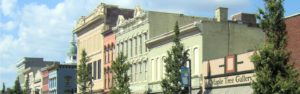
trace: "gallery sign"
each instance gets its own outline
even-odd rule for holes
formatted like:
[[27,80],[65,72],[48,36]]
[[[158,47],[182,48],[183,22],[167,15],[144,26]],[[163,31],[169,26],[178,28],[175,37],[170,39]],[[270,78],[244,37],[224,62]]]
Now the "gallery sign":
[[205,84],[207,88],[218,87],[226,86],[235,85],[246,84],[250,84],[255,78],[255,74],[253,73],[250,73],[246,74],[242,74],[230,76],[218,77],[213,78],[209,78],[209,77],[205,79]]

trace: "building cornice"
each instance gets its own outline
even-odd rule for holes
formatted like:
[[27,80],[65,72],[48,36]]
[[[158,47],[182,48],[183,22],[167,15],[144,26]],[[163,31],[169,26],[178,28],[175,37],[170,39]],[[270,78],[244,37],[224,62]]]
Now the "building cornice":
[[83,29],[87,27],[91,24],[99,20],[104,20],[105,18],[104,17],[106,16],[102,15],[98,15],[94,17],[89,20],[85,20],[87,19],[83,16],[82,17],[79,21],[74,30],[73,29],[73,33],[77,33]]
[[[174,34],[173,30],[168,32],[167,32],[160,35],[154,37],[147,41],[146,40],[146,45],[148,48],[148,46],[156,43],[167,39],[171,39]],[[182,34],[194,31],[195,30],[199,29],[199,23],[201,23],[201,20],[200,22],[196,22],[188,24],[184,26],[182,26],[179,28],[181,33]],[[202,32],[201,29],[200,32]]]
[[77,22],[73,31],[73,33],[76,33],[84,28],[88,26],[92,23],[96,21],[101,18],[105,19],[106,13],[107,10],[105,9],[112,7],[117,7],[115,8],[119,7],[115,5],[109,5],[104,3],[100,3],[102,4],[98,5],[96,9],[94,9],[94,10],[90,15],[86,16],[82,16]]
[[130,27],[139,21],[140,21],[144,22],[146,19],[146,12],[143,12],[142,14],[133,18],[126,20],[122,23],[121,23],[111,29],[115,32],[117,32],[122,28],[129,28]]

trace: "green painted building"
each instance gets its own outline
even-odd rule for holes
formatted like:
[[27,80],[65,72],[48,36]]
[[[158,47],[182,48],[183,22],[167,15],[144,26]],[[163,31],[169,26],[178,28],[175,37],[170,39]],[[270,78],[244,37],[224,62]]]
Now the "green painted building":
[[[180,34],[181,41],[184,45],[186,50],[189,50],[190,57],[191,61],[193,94],[204,88],[204,78],[202,74],[203,61],[214,59],[226,56],[230,54],[238,54],[252,51],[261,46],[264,39],[264,33],[254,25],[256,21],[242,18],[244,17],[233,16],[233,20],[228,20],[228,8],[217,8],[215,18],[211,18],[188,16],[181,14],[150,11],[145,11],[138,7],[134,11],[134,18],[126,19],[121,15],[118,16],[117,25],[113,29],[116,35],[117,52],[121,52],[128,56],[128,60],[132,65],[128,73],[131,79],[130,84],[130,88],[133,93],[162,93],[160,82],[164,77],[164,65],[163,59],[167,56],[167,52],[173,44],[172,39],[174,35],[172,31],[177,20],[179,24],[181,35]],[[254,15],[249,14],[248,18],[255,17]]]

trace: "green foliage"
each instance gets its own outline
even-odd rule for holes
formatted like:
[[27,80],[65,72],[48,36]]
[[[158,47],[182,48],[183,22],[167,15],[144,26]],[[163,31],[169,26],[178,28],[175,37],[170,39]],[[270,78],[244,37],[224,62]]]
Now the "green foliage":
[[258,17],[261,21],[260,25],[262,29],[266,32],[267,39],[264,47],[257,52],[257,53],[252,56],[251,61],[254,62],[256,76],[256,80],[252,83],[252,87],[254,90],[254,94],[299,94],[300,92],[298,77],[299,75],[297,71],[295,70],[293,66],[288,63],[289,59],[289,53],[285,50],[286,44],[286,36],[285,25],[283,15],[284,17],[284,10],[282,4],[284,0],[265,0],[266,5],[265,10],[259,9],[260,14]]
[[177,21],[176,24],[174,28],[174,31],[175,35],[173,41],[175,45],[173,46],[172,46],[171,50],[167,52],[167,56],[168,55],[164,61],[166,63],[165,68],[166,74],[166,78],[162,80],[162,81],[161,85],[163,89],[163,93],[166,94],[175,94],[180,92],[184,92],[185,91],[181,90],[181,83],[180,85],[181,77],[180,70],[181,66],[182,66],[189,60],[188,57],[188,52],[186,51],[184,51],[184,45],[180,43],[180,41],[179,36],[180,32]]
[[28,94],[30,94],[29,81],[29,74],[26,78],[25,83],[25,90],[24,88],[23,93]]
[[87,54],[85,50],[83,50],[81,54],[81,58],[79,63],[81,64],[78,65],[77,74],[78,78],[77,79],[77,83],[79,86],[79,88],[80,94],[84,94],[87,93],[88,85],[89,80],[90,80],[89,76],[90,74],[87,63],[88,63],[89,59],[87,56]]
[[129,81],[130,79],[127,73],[127,70],[128,72],[130,66],[129,63],[130,62],[126,62],[127,60],[127,56],[123,56],[125,55],[121,52],[120,54],[119,52],[117,59],[116,57],[116,61],[113,61],[112,67],[113,79],[113,83],[114,83],[112,88],[109,93],[112,94],[131,94],[129,87],[130,86]]
[[[19,80],[18,76],[14,84],[14,89],[9,91],[8,89],[8,92],[14,91],[14,94],[23,94]],[[10,94],[12,94],[11,92]]]
[[13,89],[9,88],[7,88],[7,94],[15,94]]
[[5,88],[6,90],[5,85],[5,83],[3,82],[2,90],[1,93],[4,94],[5,92]]

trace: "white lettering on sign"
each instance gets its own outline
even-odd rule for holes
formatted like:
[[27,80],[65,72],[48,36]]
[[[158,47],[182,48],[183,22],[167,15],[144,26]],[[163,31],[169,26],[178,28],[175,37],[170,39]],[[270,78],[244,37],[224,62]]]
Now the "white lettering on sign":
[[223,77],[213,78],[209,78],[205,79],[205,83],[206,87],[213,87],[224,86],[233,85],[244,84],[251,83],[255,78],[255,74],[253,73],[248,73],[250,74],[245,74],[230,76]]

